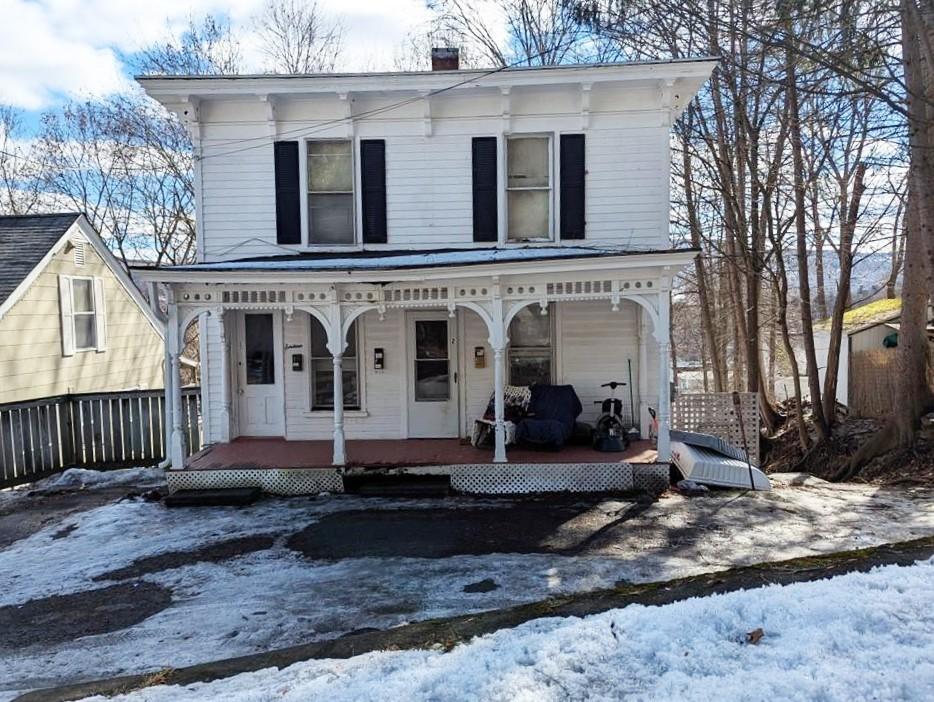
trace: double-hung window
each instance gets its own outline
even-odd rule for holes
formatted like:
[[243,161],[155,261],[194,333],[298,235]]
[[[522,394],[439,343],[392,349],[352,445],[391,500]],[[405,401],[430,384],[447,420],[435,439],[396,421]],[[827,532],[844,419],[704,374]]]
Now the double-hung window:
[[551,210],[552,206],[552,172],[551,139],[547,136],[512,136],[507,139],[506,165],[507,169],[506,188],[507,192],[508,228],[507,238],[511,241],[546,239],[552,238]]
[[97,325],[95,299],[94,282],[93,278],[85,278],[73,277],[71,281],[72,313],[74,332],[74,346],[76,351],[97,349]]
[[[332,356],[327,347],[327,335],[324,328],[316,318],[310,317],[311,325],[310,354],[311,410],[334,410],[333,363]],[[354,320],[348,332],[348,345],[344,352],[342,362],[342,376],[344,408],[352,410],[360,409],[358,346],[357,322]]]
[[521,309],[511,321],[509,329],[509,385],[527,386],[539,383],[547,384],[553,381],[553,351],[552,314],[542,315],[537,304]]
[[354,244],[354,194],[353,157],[352,142],[348,140],[307,141],[307,201],[309,240],[311,244],[338,245]]

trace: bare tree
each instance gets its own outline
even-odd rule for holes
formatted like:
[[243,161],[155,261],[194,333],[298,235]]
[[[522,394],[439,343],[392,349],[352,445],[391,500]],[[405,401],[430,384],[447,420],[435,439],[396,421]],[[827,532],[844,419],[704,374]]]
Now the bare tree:
[[171,35],[166,39],[142,50],[134,64],[142,73],[172,75],[226,75],[238,73],[242,62],[240,47],[228,22],[218,17],[208,15],[199,21],[190,18],[187,28],[177,37]]
[[257,20],[257,31],[261,44],[261,49],[268,62],[268,69],[272,72],[298,74],[333,71],[340,54],[343,38],[343,28],[340,22],[327,17],[316,0],[268,0]]
[[486,64],[499,67],[519,63],[530,65],[552,65],[585,61],[600,61],[619,56],[619,48],[612,42],[590,32],[574,3],[563,0],[430,0],[429,7],[433,9],[444,28],[467,40],[466,46],[473,55],[484,58]]
[[27,214],[37,209],[40,204],[40,193],[36,176],[42,166],[34,160],[36,156],[22,129],[21,112],[10,106],[0,104],[0,213],[18,215]]

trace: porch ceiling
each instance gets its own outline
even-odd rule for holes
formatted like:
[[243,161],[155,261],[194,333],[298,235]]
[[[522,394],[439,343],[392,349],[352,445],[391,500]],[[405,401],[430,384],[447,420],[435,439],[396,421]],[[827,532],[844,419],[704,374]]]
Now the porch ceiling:
[[[185,468],[196,470],[208,470],[238,468],[282,469],[291,468],[332,468],[332,442],[328,440],[290,441],[278,438],[239,438],[227,443],[218,444],[190,458]],[[405,440],[346,440],[347,467],[378,468],[459,465],[490,463],[493,455],[492,449],[478,449],[457,439],[409,439]],[[508,451],[511,463],[553,464],[590,463],[655,463],[656,454],[649,441],[637,441],[623,453],[607,453],[595,451],[587,446],[568,446],[556,453],[513,447]]]

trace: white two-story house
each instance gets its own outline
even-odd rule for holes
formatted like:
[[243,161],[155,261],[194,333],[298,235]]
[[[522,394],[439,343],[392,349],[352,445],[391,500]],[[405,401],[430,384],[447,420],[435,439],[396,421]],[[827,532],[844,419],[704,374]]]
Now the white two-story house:
[[[476,480],[546,471],[564,489],[600,464],[620,465],[621,456],[570,444],[560,451],[533,453],[513,440],[507,415],[510,392],[535,385],[571,385],[580,401],[579,422],[594,423],[609,380],[627,383],[616,391],[644,440],[657,423],[657,462],[669,459],[669,297],[672,279],[697,251],[672,248],[669,235],[670,128],[716,64],[707,59],[643,63],[397,73],[138,78],[147,93],[184,119],[194,141],[198,232],[197,263],[142,273],[168,287],[170,319],[166,355],[171,377],[177,377],[181,333],[196,318],[202,326],[203,436],[212,447],[185,465],[179,420],[170,421],[174,486],[256,483],[279,491],[317,489],[358,466],[460,466]],[[488,449],[466,444],[485,414],[493,439]],[[170,407],[179,405],[178,383],[169,386]]]

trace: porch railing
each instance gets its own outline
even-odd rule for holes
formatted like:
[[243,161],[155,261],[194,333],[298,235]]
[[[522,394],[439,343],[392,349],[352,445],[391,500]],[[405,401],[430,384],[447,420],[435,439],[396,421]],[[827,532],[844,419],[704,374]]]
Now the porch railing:
[[[124,467],[157,465],[165,459],[164,412],[164,391],[160,389],[90,394],[74,394],[0,405],[0,488],[31,482],[63,469],[77,467],[105,470]],[[189,452],[193,453],[201,449],[200,387],[190,387],[182,389],[182,414]]]

